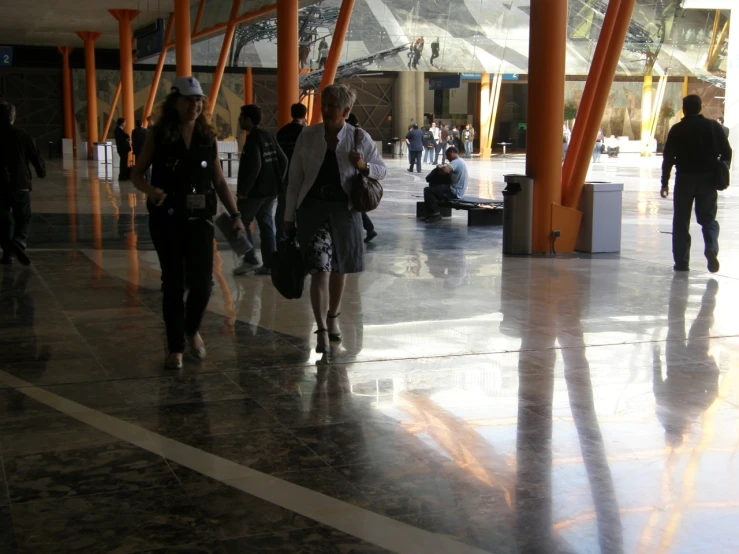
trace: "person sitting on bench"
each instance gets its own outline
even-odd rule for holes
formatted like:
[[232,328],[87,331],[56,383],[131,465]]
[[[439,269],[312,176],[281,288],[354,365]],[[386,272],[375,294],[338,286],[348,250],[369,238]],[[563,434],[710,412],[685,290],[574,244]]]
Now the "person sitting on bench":
[[454,199],[460,199],[464,197],[468,182],[468,171],[465,163],[459,156],[459,150],[455,147],[451,147],[446,150],[446,157],[449,162],[447,166],[437,166],[436,172],[440,179],[449,175],[451,182],[450,184],[435,184],[431,181],[430,186],[424,188],[424,198],[426,205],[426,213],[430,214],[423,220],[428,223],[432,223],[442,219],[439,206],[439,201],[443,202]]

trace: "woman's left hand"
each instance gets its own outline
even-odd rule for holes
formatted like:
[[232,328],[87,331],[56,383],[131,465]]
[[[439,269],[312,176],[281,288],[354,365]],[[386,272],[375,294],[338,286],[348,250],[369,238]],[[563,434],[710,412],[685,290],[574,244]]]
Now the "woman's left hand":
[[357,151],[353,151],[349,153],[349,157],[350,161],[355,167],[361,171],[366,170],[368,167],[366,162],[362,158],[361,154]]

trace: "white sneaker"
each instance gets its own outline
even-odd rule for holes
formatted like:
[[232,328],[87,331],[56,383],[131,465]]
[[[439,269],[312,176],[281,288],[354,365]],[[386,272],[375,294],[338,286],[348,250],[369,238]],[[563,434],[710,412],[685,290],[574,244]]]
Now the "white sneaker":
[[244,275],[252,271],[260,265],[258,262],[254,263],[248,262],[243,260],[242,263],[236,267],[233,271],[233,275],[239,276]]

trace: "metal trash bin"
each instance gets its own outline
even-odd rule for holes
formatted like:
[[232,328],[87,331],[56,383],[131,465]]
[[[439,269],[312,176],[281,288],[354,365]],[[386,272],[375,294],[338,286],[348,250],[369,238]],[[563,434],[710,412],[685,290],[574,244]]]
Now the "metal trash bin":
[[580,202],[579,208],[583,213],[583,218],[576,244],[575,249],[579,251],[591,253],[610,253],[621,252],[621,228],[623,183],[595,182],[585,182]]
[[393,157],[396,158],[400,158],[401,156],[401,142],[397,137],[393,137]]
[[507,185],[503,192],[504,202],[503,225],[503,254],[523,255],[532,253],[533,188],[533,179],[524,175],[505,175],[504,179]]

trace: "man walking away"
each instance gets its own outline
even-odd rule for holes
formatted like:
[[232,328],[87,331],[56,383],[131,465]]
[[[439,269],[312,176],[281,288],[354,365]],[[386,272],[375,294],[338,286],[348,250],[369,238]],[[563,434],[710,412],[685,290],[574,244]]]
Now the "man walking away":
[[[287,170],[288,160],[272,134],[260,128],[262,113],[258,106],[251,104],[242,107],[239,122],[241,129],[249,133],[244,145],[239,165],[237,184],[238,207],[250,241],[253,245],[253,238],[249,227],[255,217],[259,228],[262,259],[262,266],[254,271],[259,275],[271,275],[271,254],[276,250],[275,227],[275,215],[279,194],[283,189],[283,183]],[[253,249],[244,255],[244,260],[241,265],[234,269],[234,275],[243,275],[259,264]]]
[[458,148],[451,147],[446,150],[446,156],[449,161],[449,165],[445,167],[439,167],[439,171],[447,174],[451,174],[451,184],[432,185],[424,188],[424,198],[426,206],[426,213],[429,214],[423,221],[430,223],[436,222],[442,219],[439,206],[440,201],[446,201],[452,199],[458,199],[464,197],[468,182],[468,174],[465,162],[460,158]]
[[464,144],[466,158],[470,159],[472,157],[473,149],[473,143],[475,134],[470,124],[467,124],[464,129],[462,133],[462,137]]
[[430,130],[434,138],[434,159],[433,163],[435,166],[438,162],[438,146],[440,139],[440,130],[436,123],[432,121]]
[[417,172],[421,173],[421,164],[423,149],[423,132],[419,129],[417,124],[413,124],[412,127],[407,134],[405,140],[408,146],[409,154],[409,160],[410,166],[408,170],[409,172],[413,172],[413,166],[416,165]]
[[430,65],[435,67],[434,64],[434,59],[438,58],[439,56],[440,49],[439,38],[436,38],[431,44],[431,56],[429,61]]
[[669,197],[669,182],[672,166],[676,167],[674,199],[672,247],[675,271],[689,271],[691,237],[689,231],[692,207],[694,202],[697,221],[702,227],[708,270],[712,273],[719,271],[718,251],[719,224],[716,220],[718,195],[715,185],[715,173],[718,161],[731,163],[732,151],[725,133],[718,122],[707,119],[701,114],[702,102],[698,95],[688,95],[683,100],[683,119],[671,128],[664,149],[660,197],[665,198]]
[[[288,160],[288,168],[298,138],[303,129],[307,124],[306,118],[307,112],[306,106],[300,103],[296,103],[291,106],[291,113],[292,121],[279,129],[276,135],[277,142]],[[278,198],[278,203],[275,217],[275,221],[277,240],[285,240],[283,225],[285,205],[286,201],[285,197],[286,183],[283,182]]]
[[119,157],[119,181],[125,181],[130,180],[129,154],[132,150],[130,136],[126,133],[125,128],[126,120],[123,118],[118,118],[114,132],[114,136]]
[[30,193],[32,189],[32,179],[29,164],[33,166],[39,178],[44,178],[46,174],[44,161],[33,140],[25,131],[14,127],[16,111],[14,105],[0,101],[0,245],[3,249],[2,264],[11,265],[15,256],[24,265],[30,265],[30,260],[25,252],[30,229],[31,214]]
[[434,160],[435,148],[435,144],[434,137],[429,127],[426,127],[423,133],[423,146],[424,148],[423,163],[433,164]]

